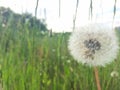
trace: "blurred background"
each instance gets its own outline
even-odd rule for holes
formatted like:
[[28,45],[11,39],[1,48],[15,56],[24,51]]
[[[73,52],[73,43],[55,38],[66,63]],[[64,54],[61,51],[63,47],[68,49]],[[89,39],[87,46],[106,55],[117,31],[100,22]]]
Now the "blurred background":
[[[36,8],[37,2],[37,0],[23,0],[25,1],[17,0],[0,0],[0,6],[5,6],[3,7],[8,8],[11,10],[15,13],[23,14],[25,13],[30,14],[34,16],[35,16],[35,8],[36,10],[37,9],[36,13],[36,17],[41,20],[42,20],[47,24],[47,28],[49,29],[53,29],[54,33],[55,32],[72,31],[74,22],[74,19],[76,19],[75,21],[76,27],[82,26],[90,22],[96,23],[95,22],[105,23],[109,23],[109,24],[113,23],[113,17],[115,13],[114,22],[115,27],[116,25],[118,26],[120,22],[120,0],[84,0],[48,0],[38,0],[38,4],[37,8]],[[92,16],[92,21],[91,18],[91,14]]]

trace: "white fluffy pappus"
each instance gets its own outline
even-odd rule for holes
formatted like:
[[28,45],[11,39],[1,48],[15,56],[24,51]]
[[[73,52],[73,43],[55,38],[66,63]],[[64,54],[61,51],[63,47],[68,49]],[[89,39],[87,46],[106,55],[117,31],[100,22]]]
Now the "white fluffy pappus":
[[110,77],[118,77],[119,75],[120,74],[116,71],[112,71],[110,75],[112,76]]
[[80,63],[85,64],[91,66],[105,66],[107,64],[111,63],[117,56],[117,54],[119,50],[118,40],[116,35],[115,32],[112,27],[102,24],[90,24],[85,26],[84,26],[80,28],[79,29],[74,31],[71,35],[69,39],[68,46],[68,50],[69,48],[70,53],[73,57],[73,58],[79,62],[82,62]]

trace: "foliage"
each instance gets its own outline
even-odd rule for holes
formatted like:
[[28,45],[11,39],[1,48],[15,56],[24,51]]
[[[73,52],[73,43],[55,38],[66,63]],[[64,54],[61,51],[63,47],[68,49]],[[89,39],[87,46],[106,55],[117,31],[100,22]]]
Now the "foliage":
[[20,28],[21,27],[26,27],[26,25],[29,29],[30,30],[35,29],[33,28],[37,28],[42,31],[46,31],[47,29],[46,25],[45,20],[40,20],[28,13],[27,12],[22,14],[23,15],[17,14],[15,13],[8,8],[0,7],[0,25],[2,25],[4,27],[9,27],[14,29],[15,30]]
[[[93,72],[93,68],[91,68],[84,66],[79,63],[76,62],[69,54],[68,49],[67,51],[67,46],[69,34],[65,33],[55,34],[54,33],[52,37],[50,37],[46,34],[42,35],[41,34],[38,29],[34,29],[35,32],[33,33],[26,27],[20,29],[15,31],[11,30],[12,28],[3,29],[1,26],[0,39],[0,55],[1,75],[2,75],[0,80],[4,90],[96,90],[96,86]],[[119,88],[120,82],[120,77],[110,77],[110,73],[115,69],[120,73],[120,57],[118,56],[117,60],[104,68],[98,67],[100,78],[102,89],[103,90],[120,90],[120,86]]]

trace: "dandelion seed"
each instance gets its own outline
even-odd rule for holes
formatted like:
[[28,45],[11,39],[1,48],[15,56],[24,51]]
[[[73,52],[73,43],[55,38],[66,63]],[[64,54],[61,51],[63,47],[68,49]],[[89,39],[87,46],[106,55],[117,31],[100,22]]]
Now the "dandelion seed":
[[120,74],[116,71],[112,71],[110,75],[112,76],[110,77],[118,77],[119,75]]
[[108,64],[113,61],[116,57],[118,52],[118,47],[119,49],[118,45],[117,36],[116,38],[115,31],[113,29],[108,26],[101,24],[91,24],[89,25],[88,25],[84,27],[79,28],[79,30],[74,31],[70,37],[68,45],[68,49],[69,49],[71,54],[74,58],[76,60],[81,63],[86,64],[90,66],[106,66],[104,65]]

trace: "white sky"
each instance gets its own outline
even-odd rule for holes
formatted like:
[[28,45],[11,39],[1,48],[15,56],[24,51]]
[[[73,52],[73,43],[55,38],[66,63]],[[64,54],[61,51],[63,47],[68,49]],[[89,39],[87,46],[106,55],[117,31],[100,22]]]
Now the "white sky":
[[[54,29],[52,30],[58,32],[61,31],[68,31],[72,30],[73,24],[73,18],[75,13],[76,1],[78,0],[61,0],[61,15],[59,18],[59,0],[39,0],[39,3],[37,15],[38,18],[45,18],[44,13],[44,8],[46,8],[46,12],[47,22],[46,20],[49,29]],[[109,23],[113,21],[113,11],[114,1],[116,0],[93,0],[93,18],[92,22],[100,22]],[[0,6],[10,7],[13,11],[17,13],[21,13],[28,12],[33,14],[34,15],[36,5],[36,1],[38,0],[5,0],[0,0]],[[78,27],[90,22],[89,19],[89,8],[90,0],[79,0],[79,4],[77,16],[76,21],[76,27]],[[115,20],[114,20],[116,25],[120,25],[120,0],[117,0],[117,10]]]

